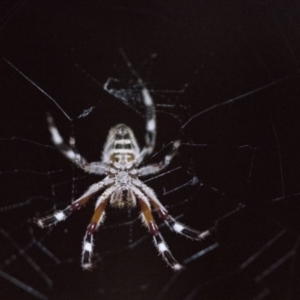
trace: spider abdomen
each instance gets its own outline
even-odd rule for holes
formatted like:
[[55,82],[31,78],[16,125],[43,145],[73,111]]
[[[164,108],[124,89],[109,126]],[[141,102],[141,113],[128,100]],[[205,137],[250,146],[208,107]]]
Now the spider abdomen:
[[127,126],[123,124],[118,124],[109,131],[108,137],[104,148],[103,155],[103,161],[109,162],[118,163],[125,165],[134,161],[140,152],[139,147],[135,138],[133,131]]

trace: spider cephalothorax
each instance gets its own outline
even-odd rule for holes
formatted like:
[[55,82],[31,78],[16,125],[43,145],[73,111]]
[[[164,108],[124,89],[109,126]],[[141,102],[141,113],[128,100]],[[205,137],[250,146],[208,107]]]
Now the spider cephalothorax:
[[55,125],[51,116],[48,116],[48,123],[53,142],[60,151],[70,160],[80,168],[86,172],[95,174],[105,176],[102,180],[90,186],[86,192],[78,199],[64,209],[46,217],[36,220],[37,224],[41,227],[50,226],[64,220],[74,212],[82,207],[93,197],[97,197],[94,214],[87,228],[83,243],[82,262],[82,267],[89,270],[92,266],[93,243],[93,235],[104,219],[105,209],[106,205],[121,208],[126,205],[133,207],[139,204],[141,211],[141,217],[145,225],[153,236],[154,242],[159,252],[170,267],[176,270],[183,268],[176,260],[171,253],[158,228],[152,215],[152,207],[158,214],[171,230],[192,239],[201,240],[209,234],[209,231],[199,232],[188,227],[178,222],[172,217],[168,213],[156,196],[153,190],[142,182],[139,178],[145,176],[155,174],[167,167],[176,153],[180,145],[180,141],[176,140],[173,144],[171,151],[161,162],[144,166],[140,166],[146,156],[150,155],[154,149],[156,134],[156,121],[154,104],[148,90],[144,86],[141,91],[143,100],[146,110],[146,126],[145,145],[141,152],[132,130],[127,126],[123,124],[117,125],[110,130],[102,154],[102,161],[89,163],[76,151],[74,136],[70,140],[70,145],[65,144]]

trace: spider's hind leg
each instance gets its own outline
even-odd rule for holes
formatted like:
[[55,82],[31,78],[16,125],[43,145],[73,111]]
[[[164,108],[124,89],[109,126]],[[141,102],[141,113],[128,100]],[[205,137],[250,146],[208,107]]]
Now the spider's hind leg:
[[97,193],[101,190],[107,185],[107,181],[103,180],[98,183],[91,185],[87,191],[78,199],[71,204],[62,210],[57,211],[43,218],[35,219],[34,221],[38,226],[42,228],[57,224],[59,222],[63,221],[73,213],[73,212],[78,210],[83,206]]
[[81,264],[83,269],[88,270],[89,270],[93,267],[92,262],[93,250],[94,246],[93,237],[95,232],[98,228],[101,223],[104,219],[105,212],[104,212],[107,201],[104,201],[97,206],[91,221],[86,230],[86,231],[83,242],[82,257]]
[[185,225],[176,221],[173,217],[169,215],[167,210],[161,203],[157,198],[153,190],[149,187],[140,181],[136,181],[135,183],[137,187],[139,187],[145,195],[149,198],[150,202],[153,207],[158,213],[161,219],[163,219],[166,224],[172,231],[180,234],[188,238],[196,240],[202,240],[208,236],[210,235],[212,230],[207,230],[202,232],[192,229]]
[[211,234],[211,230],[206,230],[202,232],[190,228],[184,224],[181,223],[176,221],[173,217],[168,214],[167,210],[163,207],[158,207],[157,211],[161,219],[163,219],[166,224],[171,231],[178,233],[188,238],[199,241],[204,239]]
[[83,269],[88,270],[89,270],[93,267],[92,263],[93,249],[94,245],[93,238],[94,234],[102,222],[103,222],[105,213],[105,208],[108,200],[111,196],[115,189],[115,188],[116,187],[112,186],[106,190],[98,199],[95,208],[93,216],[86,230],[86,231],[83,242],[82,257],[81,264]]
[[169,266],[174,270],[180,270],[184,267],[183,266],[177,262],[177,261],[173,256],[167,244],[164,240],[155,222],[150,209],[148,203],[140,198],[139,199],[139,203],[141,207],[142,214],[142,218],[145,224],[148,228],[153,237],[154,243],[158,251]]

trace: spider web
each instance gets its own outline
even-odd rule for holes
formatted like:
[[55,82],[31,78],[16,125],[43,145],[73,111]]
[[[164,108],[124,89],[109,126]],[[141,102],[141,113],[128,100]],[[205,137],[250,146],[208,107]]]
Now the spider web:
[[[279,299],[299,299],[299,178],[299,56],[300,42],[299,5],[291,1],[234,1],[225,4],[214,1],[148,3],[119,1],[98,1],[81,4],[65,1],[12,1],[2,4],[0,20],[1,87],[0,166],[0,242],[0,282],[2,299],[173,299],[234,299],[238,300]],[[118,123],[125,123],[133,129],[141,146],[144,140],[144,112],[134,71],[145,81],[156,103],[158,135],[155,152],[146,163],[158,162],[168,152],[171,142],[180,137],[182,141],[179,154],[165,172],[145,180],[174,217],[199,231],[214,227],[214,234],[202,242],[192,242],[172,233],[161,222],[161,231],[175,257],[186,266],[185,271],[173,273],[158,256],[150,236],[140,223],[138,209],[126,210],[107,209],[107,217],[96,238],[95,260],[98,266],[91,272],[83,272],[80,267],[82,238],[93,211],[93,203],[63,222],[48,230],[41,230],[33,224],[32,219],[64,207],[79,196],[100,177],[86,175],[72,166],[51,144],[46,121],[46,113],[50,111],[65,139],[74,131],[79,152],[90,161],[98,161],[109,129]]]

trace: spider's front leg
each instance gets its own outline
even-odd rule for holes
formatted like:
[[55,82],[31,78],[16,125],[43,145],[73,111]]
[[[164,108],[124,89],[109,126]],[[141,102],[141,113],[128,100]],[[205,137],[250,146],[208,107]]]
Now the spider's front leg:
[[86,159],[80,155],[81,154],[77,151],[76,144],[75,136],[71,136],[70,139],[69,145],[64,142],[63,138],[59,132],[59,131],[55,125],[54,121],[51,115],[47,114],[47,119],[49,130],[51,134],[51,138],[53,143],[57,148],[64,156],[78,167],[88,173],[94,173],[92,174],[102,175],[107,174],[109,168],[107,164],[101,162],[97,162],[87,163]]
[[76,143],[74,135],[70,137],[70,144],[65,143],[63,138],[59,132],[54,122],[54,120],[52,116],[48,113],[47,118],[48,126],[53,144],[55,145],[64,156],[72,162],[80,167],[86,164],[86,159],[79,154],[76,148]]
[[139,164],[144,160],[146,156],[150,155],[153,151],[155,146],[156,138],[156,116],[154,103],[149,91],[144,84],[140,78],[139,80],[140,85],[141,84],[142,88],[141,92],[143,101],[145,107],[146,123],[145,130],[146,128],[145,139],[145,145],[137,159],[137,164]]

